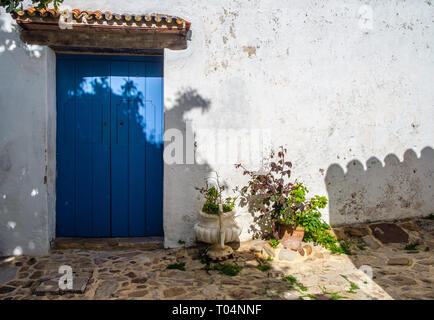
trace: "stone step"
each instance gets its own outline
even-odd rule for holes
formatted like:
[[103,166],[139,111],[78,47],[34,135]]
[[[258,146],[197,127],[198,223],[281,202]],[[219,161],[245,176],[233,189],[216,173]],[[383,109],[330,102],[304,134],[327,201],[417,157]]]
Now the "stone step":
[[86,249],[109,250],[127,248],[151,250],[164,248],[164,242],[163,237],[142,237],[120,238],[73,238],[59,237],[61,238],[56,238],[52,247],[54,249]]

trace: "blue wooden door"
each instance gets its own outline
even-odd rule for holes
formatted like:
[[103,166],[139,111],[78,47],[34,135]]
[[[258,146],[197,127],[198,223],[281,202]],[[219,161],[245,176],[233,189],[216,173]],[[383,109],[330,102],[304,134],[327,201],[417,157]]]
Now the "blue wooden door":
[[96,237],[153,236],[162,235],[163,149],[163,73],[161,57],[125,57],[103,56],[57,55],[57,180],[56,184],[57,236],[78,237]]

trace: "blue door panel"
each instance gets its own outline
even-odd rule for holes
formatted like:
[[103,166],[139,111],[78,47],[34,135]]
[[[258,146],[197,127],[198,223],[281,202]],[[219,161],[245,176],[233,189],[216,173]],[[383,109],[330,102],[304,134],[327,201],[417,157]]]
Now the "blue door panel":
[[[145,185],[146,181],[145,144],[146,140],[144,127],[148,124],[143,116],[145,111],[146,69],[146,64],[143,62],[129,62],[129,89],[128,94],[130,112],[129,115],[129,148],[127,156],[129,163],[129,203],[130,213],[129,228],[131,236],[135,236],[146,233],[145,216],[140,213],[145,211],[145,196],[146,192]],[[152,125],[152,119],[149,119],[149,125]]]
[[79,237],[139,236],[162,235],[162,184],[163,176],[162,153],[163,121],[163,84],[162,61],[161,57],[127,57],[59,55],[57,66],[58,127],[57,132],[57,236]]
[[112,213],[111,219],[112,223],[112,236],[124,236],[129,234],[129,209],[128,202],[129,186],[128,173],[129,169],[128,164],[128,160],[125,156],[128,151],[128,123],[129,103],[126,95],[128,80],[128,61],[115,61],[111,63],[111,76],[110,80],[111,86],[111,114],[112,112],[111,132],[112,142],[111,147],[112,171],[111,175],[112,193],[111,203]]
[[92,166],[92,188],[91,192],[92,196],[91,200],[92,206],[92,227],[91,236],[111,236],[110,207],[110,195],[111,191],[110,186],[110,129],[109,125],[110,119],[110,91],[109,82],[110,66],[103,62],[97,61],[93,61],[91,67],[93,74],[90,78],[92,91],[91,111],[90,115],[91,119],[90,141],[92,148],[91,160]]
[[75,236],[75,177],[75,129],[71,130],[65,130],[70,122],[75,122],[76,118],[75,111],[75,99],[74,95],[75,87],[75,63],[68,61],[57,65],[57,78],[62,80],[57,82],[57,134],[56,138],[57,144],[57,179],[56,186],[57,190],[56,195],[56,211],[59,213],[56,218],[57,228],[57,234],[65,236]]
[[[163,189],[163,162],[159,159],[163,159],[163,138],[164,124],[163,109],[159,106],[163,106],[163,71],[162,64],[154,63],[147,64],[146,85],[146,104],[145,111],[147,120],[146,124],[150,123],[146,128],[146,166],[148,169],[146,175],[146,212],[162,212],[163,208],[163,201],[162,197]],[[151,216],[146,216],[146,232],[151,235],[155,235],[162,234],[163,230],[162,219],[155,219]]]

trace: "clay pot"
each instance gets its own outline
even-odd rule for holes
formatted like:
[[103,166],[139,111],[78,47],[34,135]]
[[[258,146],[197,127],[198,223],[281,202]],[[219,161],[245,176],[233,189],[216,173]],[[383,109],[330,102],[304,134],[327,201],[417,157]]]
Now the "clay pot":
[[304,236],[305,230],[303,227],[299,226],[295,228],[292,226],[285,225],[281,224],[278,225],[278,230],[279,238],[280,238],[282,242],[288,239],[292,239],[300,242],[302,241]]
[[294,251],[302,250],[302,241],[304,236],[305,230],[303,227],[299,227],[293,228],[295,227],[284,225],[280,225],[279,223],[278,228],[279,238],[281,239],[281,243],[284,248],[290,249]]

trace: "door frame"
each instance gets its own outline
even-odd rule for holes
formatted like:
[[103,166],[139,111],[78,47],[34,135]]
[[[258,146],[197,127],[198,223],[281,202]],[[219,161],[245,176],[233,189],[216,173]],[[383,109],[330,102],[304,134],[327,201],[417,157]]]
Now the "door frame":
[[[57,199],[56,195],[57,191],[57,149],[57,56],[73,55],[80,56],[85,60],[85,56],[94,55],[104,59],[105,56],[109,60],[116,56],[126,56],[140,60],[141,57],[161,57],[162,73],[163,77],[162,88],[163,134],[165,129],[165,108],[164,79],[164,50],[154,50],[148,54],[109,53],[99,52],[95,53],[91,52],[73,52],[54,51],[51,49],[47,49],[47,85],[47,91],[46,95],[47,99],[46,116],[47,121],[46,136],[47,141],[46,150],[46,158],[47,162],[45,170],[44,183],[47,187],[47,191],[48,227],[48,240],[51,246],[57,236],[56,233],[57,226],[56,222],[57,218]],[[163,239],[164,239],[164,209],[165,187],[164,183],[165,167],[163,159],[162,160],[162,210],[161,214]],[[162,146],[164,151],[164,140]],[[106,239],[111,239],[111,236]]]

